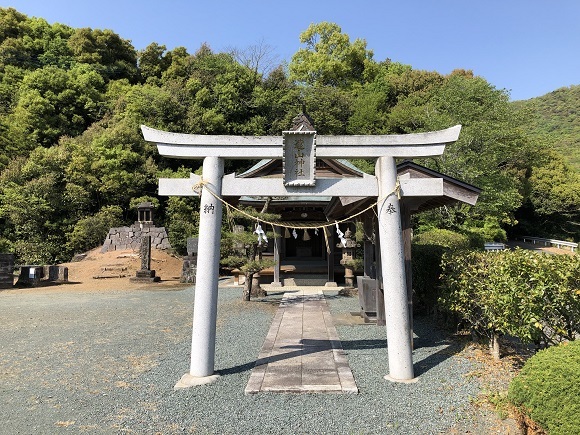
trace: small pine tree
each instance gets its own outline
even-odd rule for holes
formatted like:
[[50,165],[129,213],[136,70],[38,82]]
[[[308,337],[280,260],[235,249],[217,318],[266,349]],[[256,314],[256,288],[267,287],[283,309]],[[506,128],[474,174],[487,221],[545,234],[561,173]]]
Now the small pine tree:
[[[242,299],[249,302],[252,296],[259,296],[264,294],[257,281],[253,282],[256,274],[266,268],[274,266],[274,260],[262,258],[262,253],[267,247],[267,243],[273,240],[275,236],[273,232],[266,232],[264,221],[275,222],[280,220],[280,215],[266,212],[269,202],[268,200],[260,213],[250,207],[237,210],[228,209],[228,220],[232,229],[224,233],[222,239],[222,265],[232,269],[238,269],[245,275],[245,281]],[[268,241],[256,233],[258,226],[264,231]]]

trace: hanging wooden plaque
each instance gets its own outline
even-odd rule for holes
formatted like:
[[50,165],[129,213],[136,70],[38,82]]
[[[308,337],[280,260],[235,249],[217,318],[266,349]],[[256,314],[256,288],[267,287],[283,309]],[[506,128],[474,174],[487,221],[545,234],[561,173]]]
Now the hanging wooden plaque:
[[315,186],[315,180],[316,144],[316,132],[310,131],[283,131],[283,170],[284,184],[287,186]]

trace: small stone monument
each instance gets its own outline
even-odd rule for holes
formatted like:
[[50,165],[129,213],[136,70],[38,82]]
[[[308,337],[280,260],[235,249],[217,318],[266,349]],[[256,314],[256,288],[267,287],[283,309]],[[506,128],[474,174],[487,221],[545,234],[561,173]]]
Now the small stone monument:
[[182,274],[179,282],[186,283],[191,283],[195,284],[196,280],[197,266],[198,238],[197,237],[188,237],[187,240],[187,256],[183,256],[183,260]]
[[160,277],[156,276],[155,271],[150,269],[151,259],[151,236],[143,236],[141,242],[140,253],[141,265],[141,269],[137,271],[135,277],[130,278],[130,281],[135,282],[151,283],[160,281]]
[[39,286],[41,279],[44,278],[44,270],[43,266],[33,265],[21,265],[20,268],[20,273],[17,281],[15,286],[22,287],[35,287]]

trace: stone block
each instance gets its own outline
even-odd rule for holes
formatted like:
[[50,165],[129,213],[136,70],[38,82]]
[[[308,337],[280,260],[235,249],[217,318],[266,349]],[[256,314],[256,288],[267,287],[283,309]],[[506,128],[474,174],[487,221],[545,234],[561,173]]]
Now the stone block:
[[14,254],[8,253],[0,253],[0,289],[11,288],[13,287],[13,283],[14,277],[13,273],[14,271]]
[[155,271],[156,270],[140,270],[136,272],[136,276],[129,279],[132,282],[151,283],[158,282],[160,281],[160,277],[156,276]]
[[44,275],[42,266],[35,266],[25,265],[20,267],[20,274],[17,281],[16,285],[21,286],[25,286],[34,287],[39,285],[40,281]]
[[131,249],[135,250],[140,248],[142,236],[152,236],[152,246],[158,249],[162,249],[166,250],[171,248],[166,231],[164,227],[157,228],[151,224],[144,224],[136,223],[129,227],[123,227],[111,228],[103,244],[102,252],[118,250]]
[[200,240],[196,237],[188,237],[186,240],[187,246],[187,250],[188,256],[190,256],[197,255],[198,249],[198,240]]
[[48,281],[57,282],[68,282],[68,267],[53,265],[48,266],[44,266],[44,275]]
[[182,273],[181,275],[180,282],[185,283],[191,283],[195,284],[196,282],[197,261],[197,257],[193,256],[184,256],[183,259]]

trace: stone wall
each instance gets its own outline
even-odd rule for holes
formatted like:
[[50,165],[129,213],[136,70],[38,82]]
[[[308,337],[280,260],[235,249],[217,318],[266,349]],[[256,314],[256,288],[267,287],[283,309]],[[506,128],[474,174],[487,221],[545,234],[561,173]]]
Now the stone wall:
[[167,250],[171,248],[167,233],[164,227],[156,227],[152,225],[142,225],[136,223],[129,227],[123,227],[111,228],[105,239],[101,252],[105,252],[119,250],[128,250],[126,249],[139,250],[141,243],[142,236],[151,236],[151,247],[160,250]]

